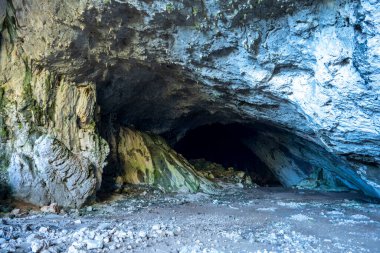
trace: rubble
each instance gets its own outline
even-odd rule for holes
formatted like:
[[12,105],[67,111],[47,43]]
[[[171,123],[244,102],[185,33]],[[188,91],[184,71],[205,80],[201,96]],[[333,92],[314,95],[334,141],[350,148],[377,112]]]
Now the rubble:
[[164,193],[145,186],[125,188],[125,193],[110,195],[107,199],[81,209],[72,209],[63,214],[39,211],[26,211],[21,206],[13,209],[20,209],[20,215],[11,217],[9,213],[5,213],[0,221],[0,252],[65,252],[74,253],[97,252],[234,252],[376,252],[378,248],[380,220],[379,204],[361,200],[362,196],[354,193],[319,193],[311,191],[302,191],[291,189],[263,187],[253,188],[240,188],[235,184],[231,184],[235,187],[225,188],[223,192],[216,195],[181,193]]

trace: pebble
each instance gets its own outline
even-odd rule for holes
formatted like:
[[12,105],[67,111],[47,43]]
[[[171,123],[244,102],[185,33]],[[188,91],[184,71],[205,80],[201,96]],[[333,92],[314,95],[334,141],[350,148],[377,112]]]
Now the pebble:
[[103,240],[104,243],[109,243],[110,241],[110,239],[107,235]]
[[237,177],[243,179],[245,175],[245,172],[241,171],[237,171],[236,174]]
[[138,234],[139,237],[144,238],[145,238],[147,234],[146,233],[145,231],[140,231]]
[[13,209],[11,212],[12,215],[19,215],[21,212],[21,210],[19,209]]
[[236,185],[240,188],[244,188],[244,185],[241,183],[237,183]]
[[32,252],[40,252],[44,246],[44,242],[42,241],[32,241],[31,244],[31,248]]
[[39,230],[40,233],[44,233],[48,232],[48,228],[46,227],[41,227]]
[[132,239],[133,237],[133,232],[129,230],[128,232],[127,230],[126,236]]
[[104,246],[103,242],[98,240],[91,240],[90,239],[83,241],[86,243],[87,247],[88,250],[95,249],[102,249]]
[[68,249],[68,251],[66,252],[71,253],[79,253],[79,252],[72,244]]
[[26,242],[30,244],[34,241],[39,239],[37,238],[40,237],[35,234],[31,234],[26,238]]
[[174,236],[174,232],[172,231],[166,231],[166,235],[169,236]]
[[45,213],[59,213],[59,209],[57,203],[53,203],[48,206],[45,206],[41,207],[41,209],[40,210]]
[[159,230],[161,228],[160,224],[155,224],[152,226],[152,230]]
[[100,223],[98,227],[98,230],[104,230],[109,228],[110,227],[110,223]]

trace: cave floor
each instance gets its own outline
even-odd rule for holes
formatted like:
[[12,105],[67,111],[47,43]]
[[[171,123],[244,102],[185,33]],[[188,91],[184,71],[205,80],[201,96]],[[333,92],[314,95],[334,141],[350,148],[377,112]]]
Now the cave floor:
[[192,194],[165,194],[146,188],[132,189],[123,194],[115,194],[91,206],[78,210],[69,210],[62,214],[43,213],[36,211],[14,215],[5,214],[0,220],[0,252],[49,252],[224,252],[380,252],[380,204],[368,201],[359,193],[325,193],[310,191],[269,187],[243,188],[232,186],[226,188],[222,195]]

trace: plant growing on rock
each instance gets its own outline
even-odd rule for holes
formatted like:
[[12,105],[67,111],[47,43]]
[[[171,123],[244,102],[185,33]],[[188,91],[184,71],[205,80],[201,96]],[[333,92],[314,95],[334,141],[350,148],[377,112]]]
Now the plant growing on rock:
[[175,9],[175,8],[173,4],[174,3],[168,3],[166,6],[166,10],[170,15]]

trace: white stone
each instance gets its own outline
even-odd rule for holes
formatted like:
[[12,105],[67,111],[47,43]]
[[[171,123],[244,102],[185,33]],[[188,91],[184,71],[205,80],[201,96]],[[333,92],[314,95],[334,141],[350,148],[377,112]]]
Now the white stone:
[[79,252],[72,244],[68,249],[68,251],[66,252],[71,253],[79,253]]
[[110,239],[107,235],[103,240],[104,243],[109,243],[110,241]]
[[31,248],[32,252],[35,252],[36,253],[41,251],[44,246],[44,245],[43,241],[39,241],[35,240],[36,241],[32,241],[31,244]]
[[152,226],[152,230],[159,230],[161,228],[160,224],[155,224]]
[[21,210],[19,209],[13,209],[11,212],[11,214],[15,215],[19,215],[21,212]]
[[86,243],[87,247],[88,250],[95,249],[102,249],[104,245],[102,241],[94,240],[92,240],[88,239],[83,241]]
[[138,234],[138,236],[142,238],[146,237],[146,235],[147,235],[145,231],[140,231]]
[[42,209],[39,209],[43,212],[48,213],[58,213],[59,211],[59,209],[57,203],[53,203],[48,206],[44,206],[40,208]]
[[39,232],[42,233],[47,233],[48,232],[48,228],[46,227],[40,227]]

